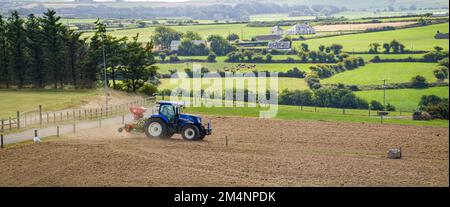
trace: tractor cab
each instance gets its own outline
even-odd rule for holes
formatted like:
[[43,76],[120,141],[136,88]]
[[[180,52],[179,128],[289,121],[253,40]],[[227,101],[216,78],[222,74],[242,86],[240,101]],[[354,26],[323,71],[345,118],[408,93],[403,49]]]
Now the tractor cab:
[[151,115],[146,122],[145,127],[145,132],[148,137],[159,138],[165,138],[173,136],[176,133],[181,133],[184,139],[191,140],[202,140],[206,135],[210,135],[212,130],[210,123],[203,125],[200,117],[192,115],[182,114],[182,109],[184,106],[184,104],[176,102],[165,102],[158,102],[158,113]]

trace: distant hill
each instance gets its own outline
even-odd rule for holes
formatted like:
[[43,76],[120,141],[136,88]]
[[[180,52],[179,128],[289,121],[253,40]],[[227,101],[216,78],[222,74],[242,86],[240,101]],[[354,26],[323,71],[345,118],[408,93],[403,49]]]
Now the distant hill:
[[156,18],[181,18],[241,21],[247,21],[251,15],[255,15],[281,13],[295,14],[297,16],[332,16],[343,12],[364,11],[396,11],[423,10],[423,13],[438,9],[443,9],[448,10],[449,5],[448,0],[332,0],[277,0],[279,1],[268,0],[187,0],[183,2],[172,2],[175,0],[161,0],[158,2],[125,2],[121,0],[116,2],[111,1],[107,2],[90,2],[90,0],[78,0],[78,4],[73,1],[65,0],[0,0],[0,13],[5,14],[12,10],[18,10],[20,14],[25,15],[31,13],[40,14],[48,9],[55,9],[59,15],[64,17],[83,18],[141,18],[145,19]]

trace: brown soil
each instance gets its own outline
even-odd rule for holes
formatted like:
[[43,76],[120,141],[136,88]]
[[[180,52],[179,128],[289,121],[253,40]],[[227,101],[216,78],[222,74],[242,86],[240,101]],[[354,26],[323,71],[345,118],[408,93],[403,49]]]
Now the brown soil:
[[[444,186],[449,187],[449,132],[447,128],[349,123],[290,121],[233,117],[205,117],[213,120],[214,134],[199,142],[182,141],[179,135],[170,140],[151,140],[140,134],[118,134],[115,126],[99,129],[87,130],[64,139],[48,141],[38,145],[27,145],[0,150],[0,186]],[[403,148],[403,159],[391,160],[386,158],[386,150],[400,146]],[[229,148],[225,146],[225,136],[229,139]]]
[[356,31],[365,30],[370,28],[372,29],[376,28],[380,28],[388,26],[397,27],[405,26],[417,23],[412,21],[410,22],[394,22],[376,23],[356,24],[345,24],[329,25],[325,25],[315,26],[314,28],[317,32],[338,31]]

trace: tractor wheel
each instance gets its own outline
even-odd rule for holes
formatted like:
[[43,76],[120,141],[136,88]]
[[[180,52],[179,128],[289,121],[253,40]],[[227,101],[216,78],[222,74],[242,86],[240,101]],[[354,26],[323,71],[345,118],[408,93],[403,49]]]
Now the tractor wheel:
[[146,136],[150,138],[158,138],[162,139],[167,137],[168,129],[167,130],[167,125],[163,120],[159,119],[151,118],[153,119],[149,119],[145,124],[145,128],[144,126]]
[[189,124],[182,128],[181,132],[183,139],[191,141],[198,140],[200,136],[200,133],[197,127],[193,125]]

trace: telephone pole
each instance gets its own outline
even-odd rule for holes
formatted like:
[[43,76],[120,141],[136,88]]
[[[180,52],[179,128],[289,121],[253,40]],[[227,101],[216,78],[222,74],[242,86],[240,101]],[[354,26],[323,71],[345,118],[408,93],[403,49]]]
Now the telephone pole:
[[386,106],[386,79],[383,79],[383,91],[384,89],[383,102],[385,108]]

